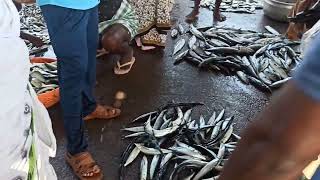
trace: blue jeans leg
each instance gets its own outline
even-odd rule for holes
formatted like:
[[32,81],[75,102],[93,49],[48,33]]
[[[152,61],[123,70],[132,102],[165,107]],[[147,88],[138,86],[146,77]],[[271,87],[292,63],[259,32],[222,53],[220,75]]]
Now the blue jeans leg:
[[[58,59],[58,71],[61,100],[64,122],[64,126],[68,142],[67,145],[68,153],[75,154],[85,151],[87,147],[87,142],[84,133],[84,123],[82,118],[85,114],[84,108],[92,112],[96,106],[95,99],[93,95],[93,89],[95,82],[95,63],[92,58],[89,59],[91,52],[93,48],[88,48],[94,44],[94,40],[88,44],[89,33],[88,31],[91,18],[94,18],[94,13],[97,8],[93,8],[88,10],[78,10],[65,8],[52,5],[46,5],[41,7],[45,20],[46,20],[52,44]],[[98,27],[91,27],[94,29]],[[90,33],[94,32],[92,29]]]
[[87,30],[87,35],[88,57],[88,66],[86,74],[86,81],[87,85],[85,86],[83,104],[83,108],[84,110],[83,115],[86,116],[88,115],[95,110],[96,106],[96,101],[94,96],[94,92],[96,81],[96,53],[98,45],[98,38],[99,40],[98,33],[98,8],[96,7],[91,10],[88,21]]

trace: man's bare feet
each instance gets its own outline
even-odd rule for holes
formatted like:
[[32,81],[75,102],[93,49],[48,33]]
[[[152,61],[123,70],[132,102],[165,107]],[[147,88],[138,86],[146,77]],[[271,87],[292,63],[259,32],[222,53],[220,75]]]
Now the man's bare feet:
[[188,22],[192,22],[196,20],[198,18],[199,10],[197,11],[198,10],[193,10],[190,14],[186,16],[186,21]]
[[213,17],[214,21],[217,22],[222,22],[226,20],[226,16],[222,15],[219,10],[218,12],[214,12]]

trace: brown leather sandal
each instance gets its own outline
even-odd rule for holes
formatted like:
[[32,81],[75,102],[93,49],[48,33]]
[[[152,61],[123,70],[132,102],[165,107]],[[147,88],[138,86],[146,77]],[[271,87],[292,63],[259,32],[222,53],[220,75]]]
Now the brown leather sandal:
[[71,154],[67,153],[65,157],[67,162],[71,167],[76,175],[80,180],[102,180],[103,178],[103,174],[100,168],[93,159],[89,152],[83,152],[72,156]]
[[120,115],[121,114],[121,110],[119,109],[108,106],[104,106],[98,105],[97,106],[94,112],[84,118],[84,120],[88,120],[97,119],[111,119],[116,117]]

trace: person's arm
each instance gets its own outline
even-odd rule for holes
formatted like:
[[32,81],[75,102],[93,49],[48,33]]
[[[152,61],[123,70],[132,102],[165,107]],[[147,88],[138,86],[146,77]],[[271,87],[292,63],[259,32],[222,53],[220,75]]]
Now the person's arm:
[[287,87],[282,90],[272,101],[268,108],[264,112],[260,114],[257,120],[246,129],[240,142],[238,147],[226,165],[219,180],[293,180],[300,176],[303,170],[312,160],[316,159],[320,151],[320,104],[314,101],[296,88],[294,84],[290,82]]
[[304,168],[313,160],[315,160],[320,152],[320,63],[319,59],[320,45],[320,36],[318,36],[310,51],[306,55],[305,62],[295,75],[292,81],[287,84],[272,100],[268,106],[244,132],[237,148],[226,165],[219,180],[295,180],[301,175]]

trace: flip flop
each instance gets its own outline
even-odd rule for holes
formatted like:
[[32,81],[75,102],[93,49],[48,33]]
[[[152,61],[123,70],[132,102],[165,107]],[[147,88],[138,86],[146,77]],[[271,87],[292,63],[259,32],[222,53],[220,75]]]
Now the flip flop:
[[121,110],[119,109],[108,106],[97,105],[97,106],[94,112],[93,112],[89,115],[85,117],[84,118],[85,122],[86,121],[94,119],[111,119],[117,117],[121,114]]
[[[132,67],[135,62],[135,58],[133,56],[131,60],[132,61],[130,61],[126,63],[121,65],[119,61],[117,61],[117,64],[115,68],[114,66],[114,73],[118,75],[121,75],[129,73]],[[130,68],[122,69],[125,67],[129,66],[128,67]]]
[[145,51],[152,50],[156,48],[155,46],[143,46],[142,44],[141,50]]
[[96,58],[98,58],[104,55],[110,53],[104,49],[100,49],[102,50],[97,50],[97,53]]

